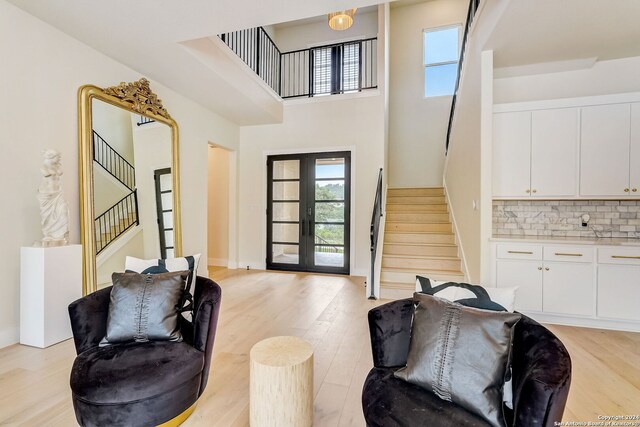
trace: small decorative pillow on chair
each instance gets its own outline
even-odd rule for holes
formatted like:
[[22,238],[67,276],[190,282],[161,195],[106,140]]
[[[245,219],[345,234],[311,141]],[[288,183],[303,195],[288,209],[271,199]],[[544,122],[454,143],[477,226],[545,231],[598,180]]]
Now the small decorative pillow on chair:
[[396,377],[431,391],[443,400],[453,402],[484,419],[494,427],[505,427],[502,393],[508,370],[513,332],[516,324],[521,318],[520,314],[491,311],[468,307],[433,296],[415,293],[414,300],[416,304],[411,334],[407,365],[394,373]]
[[179,271],[188,270],[192,273],[187,283],[187,289],[191,289],[195,286],[195,282],[199,261],[201,254],[194,254],[196,255],[184,257],[163,259],[152,259],[146,260],[133,257],[127,256],[125,260],[125,271],[129,271],[146,274],[154,274]]
[[164,259],[155,259],[145,260],[127,256],[125,260],[125,271],[146,274],[154,274],[189,270],[190,274],[187,280],[187,285],[180,306],[180,310],[185,318],[190,321],[192,320],[192,301],[191,290],[195,288],[195,283],[199,261],[201,254],[197,254],[192,256]]
[[182,336],[179,329],[178,318],[178,311],[180,300],[190,273],[189,271],[179,271],[153,275],[133,273],[112,273],[113,287],[111,291],[107,324],[107,333],[100,345],[116,344],[134,341],[139,342],[158,340],[182,341]]
[[517,287],[503,288],[486,287],[465,283],[437,281],[421,276],[416,276],[416,292],[419,292],[435,296],[459,303],[463,305],[478,308],[497,311],[506,311],[513,312],[515,307],[515,300]]

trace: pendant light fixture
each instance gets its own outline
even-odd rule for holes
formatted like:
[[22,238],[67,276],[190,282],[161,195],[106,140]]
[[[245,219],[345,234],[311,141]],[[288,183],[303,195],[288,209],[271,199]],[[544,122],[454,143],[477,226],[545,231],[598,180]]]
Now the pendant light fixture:
[[347,10],[335,12],[328,14],[328,24],[331,29],[338,31],[342,31],[347,29],[351,27],[354,21],[354,16],[357,9],[353,8]]

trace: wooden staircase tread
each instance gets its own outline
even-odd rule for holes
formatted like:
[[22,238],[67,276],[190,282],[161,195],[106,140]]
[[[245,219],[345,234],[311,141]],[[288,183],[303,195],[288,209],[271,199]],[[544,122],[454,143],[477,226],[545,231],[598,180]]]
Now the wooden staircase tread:
[[453,243],[403,243],[397,242],[399,243],[391,242],[385,242],[384,245],[402,246],[421,247],[446,247],[448,248],[453,247],[457,247],[457,244]]
[[390,267],[382,267],[382,271],[394,272],[401,273],[414,273],[412,272],[418,273],[431,274],[454,275],[459,275],[463,276],[464,274],[459,270],[448,270],[432,269],[412,268]]
[[408,255],[388,254],[384,254],[385,257],[397,259],[416,259],[437,260],[441,260],[460,261],[459,257],[444,256],[430,255]]
[[437,225],[444,224],[450,224],[450,221],[446,220],[440,221],[430,220],[428,221],[387,221],[386,224],[392,224],[413,225],[424,225],[439,224]]
[[409,235],[420,234],[439,235],[443,235],[452,236],[455,234],[452,232],[440,231],[415,231],[393,230],[389,230],[385,229],[385,234],[405,234]]
[[404,283],[394,282],[380,281],[380,285],[382,288],[407,289],[415,290],[415,282],[411,283]]

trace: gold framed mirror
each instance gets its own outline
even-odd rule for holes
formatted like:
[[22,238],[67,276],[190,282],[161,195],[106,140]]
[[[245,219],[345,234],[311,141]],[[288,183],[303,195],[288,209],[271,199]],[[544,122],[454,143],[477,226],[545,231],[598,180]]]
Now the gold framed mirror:
[[182,253],[180,202],[179,149],[178,126],[149,87],[149,82],[144,78],[136,82],[126,83],[104,89],[91,85],[81,86],[78,94],[79,116],[79,173],[81,241],[83,248],[83,296],[111,284],[111,272],[124,270],[125,255],[146,259],[180,257]]

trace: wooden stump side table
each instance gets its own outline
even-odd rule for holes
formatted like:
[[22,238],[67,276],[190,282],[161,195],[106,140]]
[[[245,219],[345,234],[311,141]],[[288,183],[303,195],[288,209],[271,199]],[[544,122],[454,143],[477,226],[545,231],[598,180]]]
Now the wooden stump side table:
[[250,352],[250,426],[255,427],[306,427],[312,425],[313,417],[313,348],[308,342],[296,337],[286,336],[280,336],[266,339],[255,344]]

